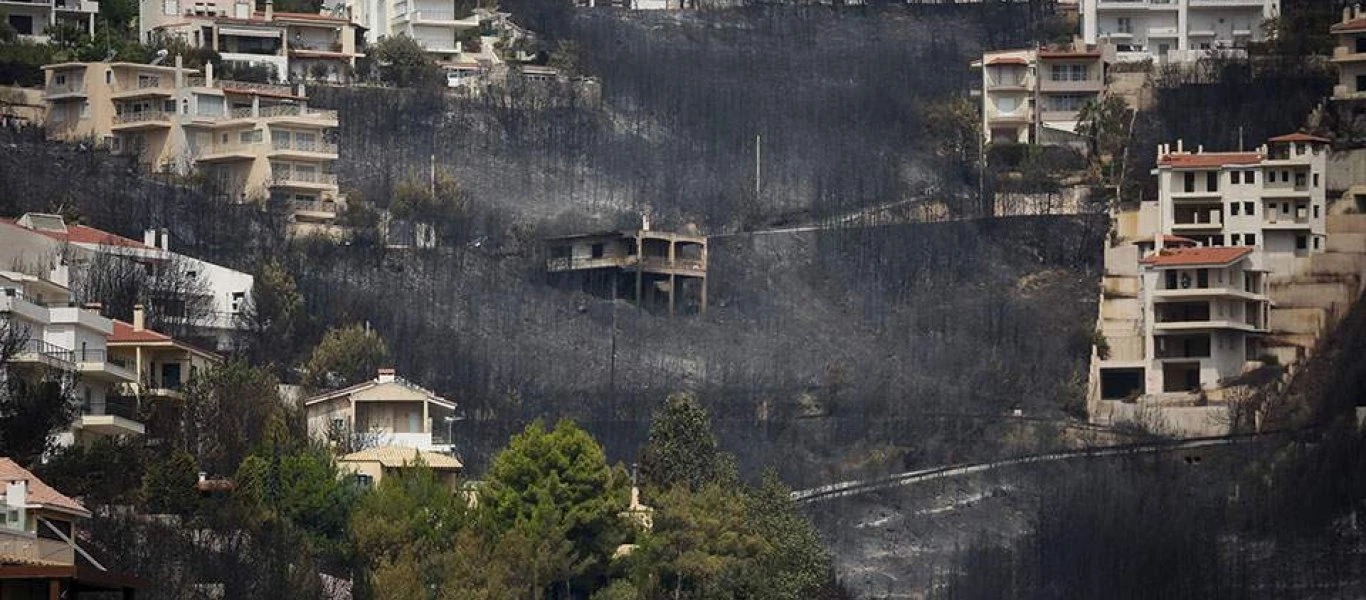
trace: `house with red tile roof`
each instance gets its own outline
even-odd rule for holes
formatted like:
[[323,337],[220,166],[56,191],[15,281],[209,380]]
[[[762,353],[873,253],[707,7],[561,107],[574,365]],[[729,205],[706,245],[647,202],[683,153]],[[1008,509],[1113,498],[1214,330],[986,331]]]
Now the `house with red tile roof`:
[[145,587],[145,581],[129,575],[109,570],[79,545],[76,523],[90,517],[92,513],[79,502],[59,492],[8,457],[0,457],[0,531],[0,598],[77,598],[89,593],[105,598],[133,598],[136,589]]
[[185,398],[185,386],[202,374],[223,363],[223,358],[219,355],[186,342],[147,328],[144,306],[136,305],[131,323],[115,319],[113,331],[107,342],[110,353],[131,365],[139,380],[124,385],[124,395],[138,397],[141,403],[152,401],[184,402]]

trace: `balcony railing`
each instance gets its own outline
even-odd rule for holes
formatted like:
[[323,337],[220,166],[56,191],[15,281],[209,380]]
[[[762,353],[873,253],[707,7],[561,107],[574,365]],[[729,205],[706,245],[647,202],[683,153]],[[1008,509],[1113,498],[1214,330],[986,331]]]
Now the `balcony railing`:
[[73,351],[61,347],[42,340],[31,339],[25,341],[20,347],[19,354],[35,354],[56,361],[64,363],[72,363],[74,355]]
[[337,144],[317,139],[311,140],[300,140],[295,137],[288,138],[280,137],[273,137],[272,142],[274,150],[292,150],[310,152],[336,154],[338,150]]
[[115,116],[114,124],[127,124],[143,122],[169,122],[171,114],[164,111],[138,111],[136,112],[126,112]]
[[277,184],[287,184],[296,183],[330,185],[336,185],[337,181],[335,174],[310,171],[303,171],[285,168],[273,168],[273,181]]
[[85,93],[85,89],[83,81],[72,81],[67,83],[58,85],[49,85],[46,89],[46,94],[50,96],[65,94],[81,94]]
[[328,214],[335,217],[338,211],[338,206],[336,202],[328,201],[310,201],[296,200],[290,202],[288,206],[292,212],[304,212]]
[[85,363],[108,363],[124,369],[131,369],[131,365],[126,359],[117,356],[111,355],[105,350],[81,350],[73,352],[77,359],[76,362]]
[[129,398],[112,396],[107,398],[101,403],[83,404],[81,413],[85,415],[108,415],[120,417],[132,420],[138,420],[137,402],[135,398]]

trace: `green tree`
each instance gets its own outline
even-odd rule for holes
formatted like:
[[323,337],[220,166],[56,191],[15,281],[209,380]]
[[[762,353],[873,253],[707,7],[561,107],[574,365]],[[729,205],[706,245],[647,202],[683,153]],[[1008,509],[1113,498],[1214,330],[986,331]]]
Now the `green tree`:
[[258,443],[264,440],[272,420],[282,420],[284,410],[277,393],[278,380],[265,369],[250,366],[244,361],[237,359],[192,379],[186,389],[186,416],[184,430],[184,445],[195,456],[204,470],[216,476],[235,472],[242,461]]
[[813,524],[799,512],[791,497],[791,491],[772,470],[765,470],[758,488],[749,492],[746,504],[747,524],[766,544],[757,558],[757,572],[763,575],[751,588],[753,598],[771,600],[800,600],[817,597],[820,591],[832,582],[833,567],[831,558]]
[[143,440],[134,438],[125,439],[101,437],[88,444],[75,444],[55,450],[43,463],[35,466],[34,472],[49,485],[93,505],[106,505],[110,504],[133,505],[139,501],[145,469],[144,460]]
[[293,341],[301,328],[304,299],[293,276],[279,260],[266,263],[256,278],[251,295],[241,317],[241,325],[254,362],[258,364],[290,364],[295,360],[294,351],[296,347]]
[[12,322],[7,316],[0,316],[0,456],[10,457],[24,465],[31,465],[48,452],[54,449],[54,435],[69,426],[75,417],[76,405],[71,392],[71,379],[56,371],[43,368],[28,369],[15,366],[8,361],[25,349],[30,340],[30,329]]
[[1106,170],[1114,163],[1117,157],[1121,159],[1128,140],[1130,123],[1132,111],[1121,97],[1112,95],[1100,100],[1093,100],[1083,105],[1078,117],[1077,133],[1087,141],[1089,154],[1092,160]]
[[389,361],[389,351],[383,339],[375,332],[359,323],[337,329],[329,329],[313,351],[304,368],[304,385],[314,388],[337,388],[373,378],[378,369]]
[[709,414],[690,393],[674,393],[667,398],[663,407],[655,413],[650,427],[649,440],[640,457],[641,475],[646,485],[661,491],[676,485],[683,485],[692,490],[697,490],[710,483],[734,484],[736,478],[733,460],[726,454],[719,451],[716,439],[712,432]]
[[441,76],[440,71],[435,63],[417,41],[405,34],[388,36],[375,47],[375,54],[380,66],[380,75],[383,82],[402,87],[429,87],[439,84]]
[[535,561],[531,566],[533,588],[555,587],[569,590],[600,575],[613,552],[626,538],[628,526],[619,515],[627,506],[626,476],[623,469],[609,467],[602,449],[591,436],[568,420],[562,420],[550,431],[537,420],[511,439],[509,445],[495,457],[489,470],[484,498],[496,532],[516,531],[535,543]]
[[254,506],[252,513],[264,518],[286,520],[306,536],[321,558],[335,563],[348,561],[350,557],[350,525],[358,494],[357,488],[341,477],[330,450],[316,440],[303,440],[289,433],[281,421],[270,423],[266,437],[239,466],[235,479],[241,487],[240,495]]
[[143,481],[143,495],[145,502],[146,511],[152,513],[189,515],[196,511],[198,500],[198,493],[195,487],[199,470],[194,457],[184,450],[174,450],[165,457],[152,463],[148,468]]
[[739,597],[751,578],[759,576],[757,559],[769,550],[769,544],[746,524],[749,516],[743,496],[714,483],[706,485],[694,492],[679,484],[659,496],[652,534],[646,537],[636,558],[636,584],[646,590],[647,596],[697,599]]

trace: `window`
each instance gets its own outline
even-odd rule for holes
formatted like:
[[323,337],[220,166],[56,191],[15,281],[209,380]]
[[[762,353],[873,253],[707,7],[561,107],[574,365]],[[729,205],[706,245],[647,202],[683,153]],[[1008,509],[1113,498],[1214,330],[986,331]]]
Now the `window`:
[[1012,97],[1001,97],[996,100],[998,112],[1003,113],[1013,113],[1017,108],[1017,99]]
[[1230,204],[1229,208],[1229,212],[1230,216],[1235,216],[1239,215],[1239,207],[1240,209],[1239,203],[1235,202]]
[[105,79],[106,85],[112,85],[113,81],[112,80],[112,70],[105,70]]
[[262,139],[262,130],[257,129],[256,129],[239,132],[239,143],[246,144],[260,142]]
[[1230,239],[1230,246],[1237,246],[1241,245],[1241,234],[1231,234]]
[[1197,269],[1197,286],[1200,288],[1207,288],[1209,284],[1208,271],[1207,269]]
[[174,100],[167,100],[163,102],[162,111],[168,113],[175,113],[176,109],[176,104]]
[[1241,172],[1239,171],[1232,171],[1230,174],[1231,184],[1240,184]]
[[1281,173],[1281,182],[1290,182],[1290,172],[1287,170],[1283,170]]
[[1245,184],[1256,184],[1256,171],[1250,171],[1245,172]]
[[1224,239],[1222,235],[1215,235],[1209,237],[1208,241],[1208,245],[1214,247],[1222,247],[1224,244]]
[[242,305],[245,299],[245,292],[238,291],[231,293],[231,298],[230,302],[231,308],[231,312],[235,313],[239,313],[242,307]]
[[1305,173],[1295,173],[1295,179],[1294,184],[1297,188],[1306,186],[1307,177]]
[[1290,214],[1290,203],[1285,202],[1281,204],[1281,214]]
[[178,14],[178,8],[176,0],[166,0],[163,4],[163,15],[174,15]]
[[1050,79],[1053,81],[1067,81],[1069,77],[1069,73],[1067,65],[1052,65],[1050,69]]
[[1246,245],[1251,246],[1256,246],[1256,234],[1249,233],[1245,235],[1245,241]]
[[37,33],[34,28],[34,21],[32,16],[26,15],[20,15],[10,14],[8,18],[9,23],[19,35],[33,35]]
[[1250,201],[1243,203],[1244,207],[1244,214],[1248,216],[1255,216],[1255,203]]
[[365,488],[369,488],[373,486],[373,477],[370,475],[361,473],[357,473],[355,476],[356,485]]
[[68,78],[65,73],[55,73],[53,79],[53,86],[64,86],[67,84]]
[[1366,53],[1366,37],[1359,37],[1355,39],[1355,53]]
[[81,105],[80,114],[80,119],[86,119],[90,118],[90,103],[87,101],[83,101]]
[[332,419],[331,420],[331,425],[333,429],[337,431],[341,431],[345,429],[346,423],[344,418],[337,417]]
[[1118,33],[1132,33],[1132,21],[1130,17],[1118,17],[1116,20],[1116,28]]
[[1087,65],[1081,64],[1075,64],[1070,66],[1070,79],[1073,81],[1086,81],[1089,79],[1088,72],[1089,70]]
[[1195,173],[1191,172],[1184,173],[1184,191],[1188,193],[1194,192],[1195,182]]
[[1317,237],[1314,237],[1313,242],[1313,246],[1314,250],[1319,250],[1320,248],[1320,244],[1321,238]]
[[[1169,270],[1165,272],[1166,285],[1165,289],[1178,289],[1178,284],[1177,271],[1173,270]],[[1188,281],[1186,286],[1188,288]]]
[[1315,172],[1312,176],[1313,186],[1315,188],[1319,187],[1319,174]]
[[1218,176],[1219,174],[1216,170],[1211,172],[1207,172],[1207,191],[1218,191]]
[[1297,250],[1303,250],[1307,249],[1308,244],[1306,236],[1302,235],[1296,235],[1295,248]]
[[604,254],[604,244],[598,243],[600,244],[593,244],[590,250],[592,258],[603,258]]

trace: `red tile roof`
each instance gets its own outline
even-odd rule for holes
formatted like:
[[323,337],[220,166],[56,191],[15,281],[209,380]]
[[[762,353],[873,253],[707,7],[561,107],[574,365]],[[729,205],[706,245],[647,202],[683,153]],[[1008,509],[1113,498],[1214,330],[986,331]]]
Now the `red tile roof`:
[[1047,59],[1091,59],[1098,58],[1102,55],[1099,50],[1089,51],[1081,51],[1061,50],[1057,51],[1049,50],[1040,50],[1039,53],[1040,58]]
[[17,219],[6,218],[0,219],[0,223],[4,223],[69,243],[81,243],[114,246],[145,250],[157,250],[140,242],[97,229],[80,225],[66,224],[67,233],[37,229],[29,229],[16,223]]
[[1366,31],[1366,18],[1359,18],[1349,21],[1333,25],[1329,30],[1333,33],[1344,33]]
[[20,466],[11,459],[6,457],[0,457],[0,482],[23,481],[27,482],[27,503],[86,517],[90,516],[90,512],[78,502],[60,493],[43,482],[30,472]]
[[1249,247],[1192,247],[1186,248],[1165,249],[1142,259],[1142,263],[1161,267],[1198,265],[1223,265],[1231,263],[1250,254],[1253,249]]
[[1217,153],[1193,153],[1170,154],[1161,157],[1158,162],[1158,166],[1165,166],[1177,168],[1198,168],[1219,167],[1227,165],[1248,165],[1261,163],[1263,157],[1259,153],[1236,152],[1221,152]]
[[1273,143],[1288,142],[1302,142],[1325,143],[1331,142],[1331,140],[1324,138],[1299,132],[1293,133],[1270,138],[1268,141]]
[[118,320],[114,320],[114,326],[112,335],[106,340],[110,343],[160,342],[174,342],[173,338],[164,334],[149,329],[145,329],[136,332],[131,324]]

